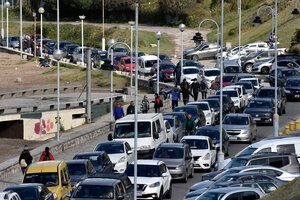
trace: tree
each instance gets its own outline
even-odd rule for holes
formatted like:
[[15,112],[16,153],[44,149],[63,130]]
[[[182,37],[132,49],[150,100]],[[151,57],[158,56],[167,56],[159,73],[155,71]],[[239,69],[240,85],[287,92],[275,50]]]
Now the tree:
[[183,14],[185,8],[187,7],[188,3],[192,1],[193,0],[159,0],[159,6],[162,13],[171,15],[176,16],[182,14]]

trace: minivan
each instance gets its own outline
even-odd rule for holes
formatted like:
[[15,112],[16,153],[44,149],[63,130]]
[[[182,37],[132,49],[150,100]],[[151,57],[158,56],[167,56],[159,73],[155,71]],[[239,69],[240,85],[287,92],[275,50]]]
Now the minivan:
[[[167,141],[167,135],[165,131],[164,122],[162,114],[158,113],[150,113],[148,114],[138,114],[138,140],[137,151],[139,157],[143,157],[152,158],[154,152],[159,145]],[[130,144],[131,148],[134,148],[134,115],[128,115],[116,121],[115,124],[113,133],[108,135],[108,140],[110,141],[114,140],[115,141],[126,141]]]
[[138,58],[138,73],[141,74],[145,75],[146,76],[150,75],[151,68],[157,63],[158,57],[153,55],[148,55],[150,56],[142,56]]

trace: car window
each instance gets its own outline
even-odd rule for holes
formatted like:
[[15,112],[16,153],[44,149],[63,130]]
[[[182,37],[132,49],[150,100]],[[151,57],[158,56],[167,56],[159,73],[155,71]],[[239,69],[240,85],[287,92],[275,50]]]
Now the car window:
[[268,165],[268,159],[266,158],[261,158],[263,159],[259,159],[251,160],[249,163],[249,165]]
[[280,153],[289,153],[287,154],[295,153],[295,148],[294,144],[286,144],[282,145],[278,145],[277,148],[277,152]]
[[260,199],[260,197],[256,192],[252,191],[246,191],[241,193],[242,200],[255,200]]
[[235,193],[230,195],[225,199],[228,200],[239,200],[239,193]]
[[272,183],[258,183],[258,184],[262,189],[265,193],[270,193],[276,190],[278,188]]
[[264,175],[254,175],[253,177],[254,181],[273,181],[273,179]]
[[282,172],[277,170],[269,169],[260,169],[259,172],[262,173],[272,176],[281,176],[282,174]]
[[270,153],[271,151],[271,147],[266,147],[268,148],[264,148],[255,153],[256,154]]
[[269,165],[275,167],[280,168],[284,166],[289,164],[289,161],[287,157],[277,157],[273,158],[270,158],[269,161]]
[[60,171],[60,177],[61,175],[60,180],[61,178],[61,182],[62,184],[65,180],[63,173],[63,171]]
[[151,132],[155,133],[157,131],[156,126],[157,125],[153,122],[152,121],[153,131]]
[[119,189],[121,195],[123,195],[125,192],[123,185],[120,181],[117,185]]
[[159,120],[156,120],[157,130],[161,130],[161,125]]
[[167,121],[165,124],[167,130],[171,128],[170,125],[169,121],[168,123]]
[[175,128],[178,128],[180,123],[178,118],[175,118]]

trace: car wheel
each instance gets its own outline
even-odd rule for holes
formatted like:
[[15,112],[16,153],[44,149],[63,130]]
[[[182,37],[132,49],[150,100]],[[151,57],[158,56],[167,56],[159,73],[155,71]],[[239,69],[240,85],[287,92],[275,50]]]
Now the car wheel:
[[170,183],[170,187],[165,196],[167,199],[171,199],[172,195],[172,183]]
[[190,176],[189,177],[189,178],[193,178],[194,176],[194,167],[192,167]]
[[161,188],[159,196],[157,199],[159,200],[163,200],[163,188]]
[[192,58],[194,61],[198,61],[199,59],[200,58],[196,55],[193,55]]
[[248,64],[245,66],[245,70],[247,73],[251,73],[252,71],[252,64]]
[[264,67],[261,69],[261,73],[264,74],[269,74],[269,68],[268,67]]
[[186,169],[186,171],[183,179],[183,183],[187,183],[188,179],[188,177],[187,173],[188,173]]
[[229,148],[227,148],[225,155],[225,156],[229,156]]
[[278,115],[281,116],[282,114],[282,108],[278,109]]
[[284,108],[282,112],[284,114],[286,114],[286,108]]
[[253,134],[251,132],[251,136],[248,142],[250,144],[252,144],[253,138]]

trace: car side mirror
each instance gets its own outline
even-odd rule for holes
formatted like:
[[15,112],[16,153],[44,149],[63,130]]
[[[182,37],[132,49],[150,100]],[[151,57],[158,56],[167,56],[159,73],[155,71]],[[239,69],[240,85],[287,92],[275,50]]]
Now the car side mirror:
[[111,132],[108,136],[108,141],[112,141],[113,139]]
[[211,108],[211,112],[214,112],[215,111],[214,108]]
[[66,181],[62,181],[62,186],[66,186],[67,187],[68,186],[68,182]]
[[262,57],[258,56],[257,59],[260,59]]
[[133,153],[133,150],[129,150],[127,153],[128,155]]
[[159,133],[155,131],[153,134],[153,138],[156,139],[160,138],[159,137]]
[[166,172],[162,174],[162,177],[167,177],[168,175]]
[[170,133],[170,129],[166,129],[166,132],[169,133]]

